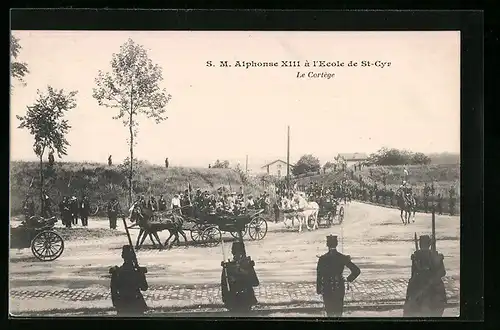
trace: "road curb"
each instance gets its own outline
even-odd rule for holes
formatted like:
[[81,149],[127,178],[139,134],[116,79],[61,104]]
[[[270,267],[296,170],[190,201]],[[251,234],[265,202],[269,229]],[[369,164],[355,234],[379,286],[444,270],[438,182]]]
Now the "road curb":
[[[145,316],[169,315],[172,317],[179,317],[188,316],[192,317],[215,316],[223,316],[229,314],[222,304],[209,304],[203,305],[177,307],[162,307],[150,308]],[[323,304],[316,302],[302,302],[298,301],[285,304],[281,303],[277,304],[269,303],[256,305],[251,313],[257,316],[263,316],[278,313],[288,314],[297,313],[318,313],[323,311]],[[97,315],[111,315],[115,313],[114,308],[110,307],[108,308],[89,308],[67,309],[55,309],[43,311],[31,312],[23,312],[12,315],[13,317],[34,316],[66,316],[70,315],[77,316],[83,315],[88,316]],[[344,308],[345,312],[354,311],[386,311],[403,309],[404,301],[390,301],[379,304],[346,304]],[[446,308],[455,308],[460,306],[459,301],[451,301],[447,303]]]

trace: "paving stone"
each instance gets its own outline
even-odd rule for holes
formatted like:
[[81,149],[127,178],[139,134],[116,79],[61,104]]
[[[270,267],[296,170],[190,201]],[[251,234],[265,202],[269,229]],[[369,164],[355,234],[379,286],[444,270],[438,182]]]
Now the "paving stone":
[[[203,305],[222,302],[220,288],[212,285],[184,286],[151,285],[150,289],[144,294],[146,301],[151,302],[164,301],[168,305],[184,304]],[[407,279],[385,279],[376,281],[360,280],[349,284],[345,299],[346,303],[374,303],[386,301],[404,301],[406,294]],[[263,304],[282,303],[286,304],[295,301],[320,302],[320,296],[316,295],[316,283],[262,283],[255,290],[258,301]],[[65,301],[88,301],[110,300],[110,294],[107,288],[93,288],[84,289],[37,290],[15,289],[10,290],[11,297],[23,300],[50,297]],[[460,285],[459,278],[447,277],[444,281],[448,299],[459,300]]]

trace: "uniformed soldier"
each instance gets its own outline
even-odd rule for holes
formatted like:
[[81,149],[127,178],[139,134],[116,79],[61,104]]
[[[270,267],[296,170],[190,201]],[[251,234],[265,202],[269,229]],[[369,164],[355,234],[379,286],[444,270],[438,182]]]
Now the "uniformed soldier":
[[122,249],[122,257],[124,261],[122,266],[115,266],[110,269],[111,279],[110,288],[111,286],[111,296],[113,305],[117,311],[117,315],[122,315],[131,316],[143,314],[147,310],[147,306],[141,291],[145,291],[148,289],[148,285],[145,274],[147,273],[147,269],[143,267],[137,268],[134,264],[134,255],[131,246],[125,245]]
[[249,312],[253,306],[257,304],[257,300],[253,288],[259,286],[259,281],[254,268],[255,262],[245,255],[245,250],[244,243],[240,241],[233,242],[231,251],[233,255],[233,260],[227,262],[223,261],[221,265],[223,268],[221,278],[221,285],[222,299],[225,306],[230,312],[241,314]]
[[[360,274],[360,269],[351,261],[350,256],[339,253],[336,248],[338,244],[338,236],[328,235],[326,244],[329,249],[327,253],[319,257],[317,268],[317,294],[322,295],[325,309],[328,317],[342,317],[345,292],[345,281],[350,282],[354,281]],[[346,266],[352,273],[344,280],[343,272]]]
[[420,249],[414,252],[411,257],[412,262],[411,277],[408,283],[406,299],[404,309],[403,316],[416,317],[442,317],[446,303],[446,293],[444,284],[442,278],[447,274],[444,265],[444,256],[436,251],[431,250],[431,239],[429,235],[422,235],[419,240]]
[[107,210],[110,225],[110,229],[116,229],[117,227],[117,219],[118,215],[120,212],[120,206],[116,197],[115,197],[108,203]]
[[109,155],[108,160],[108,166],[112,166],[112,155]]

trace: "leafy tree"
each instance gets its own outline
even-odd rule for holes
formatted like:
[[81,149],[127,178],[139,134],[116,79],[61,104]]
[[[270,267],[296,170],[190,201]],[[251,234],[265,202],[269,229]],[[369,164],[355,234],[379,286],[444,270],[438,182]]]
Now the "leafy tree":
[[132,190],[134,147],[134,139],[137,135],[139,126],[138,119],[140,114],[154,120],[157,124],[167,119],[165,115],[167,103],[171,100],[171,95],[167,93],[165,89],[161,89],[159,85],[163,78],[162,68],[152,62],[143,46],[136,44],[131,38],[120,47],[119,53],[112,54],[111,71],[105,73],[100,70],[95,80],[96,86],[93,90],[93,96],[100,106],[118,109],[118,114],[112,119],[121,119],[125,127],[128,127],[129,133],[128,143],[130,148],[130,165],[128,178],[129,184],[129,204],[132,204]]
[[229,168],[230,163],[228,162],[230,161],[225,160],[221,162],[222,161],[217,160],[216,161],[212,167],[213,168],[222,168],[226,169]]
[[431,158],[426,155],[422,153],[416,153],[412,155],[411,160],[411,164],[418,165],[427,165],[431,163]]
[[25,75],[29,73],[28,67],[26,63],[17,61],[19,53],[22,48],[19,43],[19,39],[11,35],[10,38],[10,55],[11,59],[10,68],[10,76],[16,79],[25,85],[24,79]]
[[333,162],[328,161],[328,162],[325,163],[323,167],[323,168],[325,171],[331,168],[334,168],[336,164]]
[[33,106],[28,106],[25,116],[16,116],[20,122],[19,129],[27,129],[34,138],[33,148],[35,153],[39,159],[40,165],[40,184],[41,204],[43,208],[43,189],[44,185],[43,164],[43,156],[45,151],[56,152],[59,158],[63,155],[67,155],[67,148],[70,144],[66,139],[66,135],[71,127],[66,119],[64,119],[66,112],[76,107],[76,91],[72,91],[67,93],[63,90],[58,90],[49,86],[46,93],[42,93],[39,89],[37,92],[38,96]]
[[320,170],[321,168],[319,159],[310,154],[306,154],[308,155],[303,155],[295,165],[292,170],[293,175],[299,175],[305,173],[312,172],[316,172]]

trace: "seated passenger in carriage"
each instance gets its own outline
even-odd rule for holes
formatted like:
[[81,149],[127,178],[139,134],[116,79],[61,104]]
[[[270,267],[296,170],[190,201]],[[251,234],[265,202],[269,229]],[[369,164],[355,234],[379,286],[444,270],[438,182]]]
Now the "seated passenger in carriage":
[[158,202],[158,210],[161,212],[166,211],[167,207],[167,203],[163,197],[163,195],[160,195]]
[[154,196],[150,196],[150,198],[147,204],[147,208],[152,211],[154,212],[157,211],[157,207],[156,198],[155,200]]
[[173,212],[180,214],[181,203],[180,198],[178,194],[175,194],[172,199],[171,201],[171,205],[170,207]]
[[248,196],[245,206],[248,209],[252,209],[254,208],[254,204],[253,197],[251,194],[250,196]]

